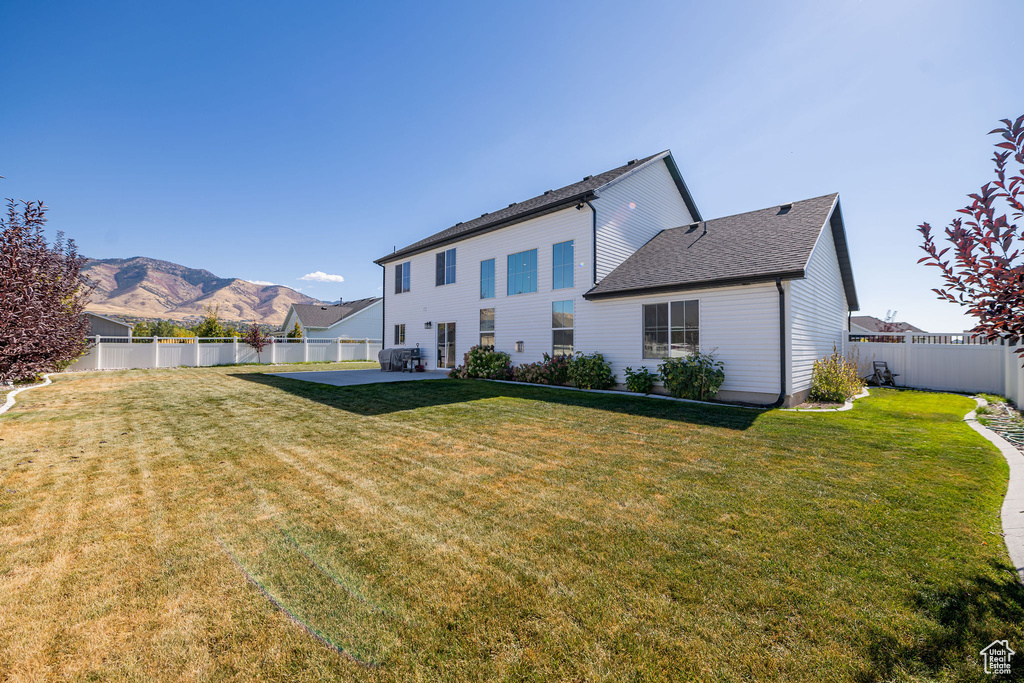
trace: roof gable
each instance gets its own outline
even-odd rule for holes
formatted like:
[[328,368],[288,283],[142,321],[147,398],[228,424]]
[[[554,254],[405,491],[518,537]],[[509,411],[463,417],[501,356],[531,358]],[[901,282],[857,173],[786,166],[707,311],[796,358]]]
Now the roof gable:
[[542,194],[521,202],[515,202],[506,207],[471,220],[457,224],[376,260],[380,264],[461,240],[473,235],[505,227],[576,204],[585,199],[598,196],[602,189],[652,164],[662,162],[666,163],[679,191],[692,215],[700,215],[672,157],[670,149],[645,158],[631,161],[621,166],[597,175],[587,176],[581,181]]
[[378,298],[367,298],[339,304],[328,305],[304,304],[292,304],[292,309],[297,317],[299,322],[303,328],[327,328],[361,311],[377,302],[382,300]]
[[116,318],[88,311],[84,311],[84,315],[93,317],[129,328],[134,328],[132,324]]
[[784,205],[664,230],[628,258],[585,295],[589,300],[677,290],[803,277],[808,261],[822,231],[827,225],[832,229],[848,302],[853,310],[857,305],[842,219],[838,209],[838,193]]

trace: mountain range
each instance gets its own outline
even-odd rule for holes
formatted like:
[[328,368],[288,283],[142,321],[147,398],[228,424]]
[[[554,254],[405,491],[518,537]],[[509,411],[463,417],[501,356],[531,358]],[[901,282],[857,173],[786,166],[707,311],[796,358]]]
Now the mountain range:
[[143,257],[134,257],[126,259],[89,259],[82,270],[83,275],[96,285],[88,310],[98,314],[176,320],[184,320],[201,317],[206,306],[219,306],[219,318],[228,321],[253,321],[273,325],[281,325],[291,303],[316,304],[317,300],[282,285],[261,285],[235,278],[221,278],[206,270],[196,269],[165,261]]

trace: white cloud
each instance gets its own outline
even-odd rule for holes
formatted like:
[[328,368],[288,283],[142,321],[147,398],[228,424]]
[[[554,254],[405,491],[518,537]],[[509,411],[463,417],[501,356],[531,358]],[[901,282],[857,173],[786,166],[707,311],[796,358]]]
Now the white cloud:
[[317,271],[309,273],[298,279],[306,281],[327,282],[341,283],[344,282],[344,277],[340,275],[328,274],[321,271]]
[[263,286],[278,286],[278,284],[273,282],[268,281],[256,280],[248,280],[250,283]]

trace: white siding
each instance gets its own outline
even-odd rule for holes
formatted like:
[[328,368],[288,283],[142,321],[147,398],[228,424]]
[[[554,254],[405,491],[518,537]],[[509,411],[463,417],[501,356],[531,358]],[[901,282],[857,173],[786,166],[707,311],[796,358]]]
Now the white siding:
[[833,343],[840,351],[843,346],[843,332],[847,324],[848,308],[834,240],[829,222],[826,222],[809,260],[805,273],[805,279],[791,281],[790,294],[791,366],[790,393],[800,392],[810,387],[814,361],[832,353]]
[[[590,289],[592,268],[592,221],[589,209],[566,209],[412,256],[385,262],[385,347],[394,346],[394,325],[404,323],[406,327],[406,346],[426,348],[427,366],[433,370],[436,363],[436,331],[438,322],[456,322],[456,359],[459,364],[470,347],[479,343],[479,309],[495,308],[495,345],[498,350],[508,352],[515,364],[538,361],[552,347],[551,302],[574,299],[578,313],[583,301],[582,294]],[[538,287],[536,293],[506,296],[507,255],[534,248],[538,250]],[[553,244],[574,239],[574,288],[553,290],[552,259]],[[453,246],[456,250],[456,283],[435,287],[435,254]],[[495,260],[495,298],[480,299],[480,262],[491,258]],[[410,260],[410,292],[394,293],[394,266]],[[515,341],[524,341],[524,353],[515,352]],[[427,321],[432,323],[431,329],[423,328]]]
[[694,219],[690,215],[664,160],[660,160],[601,191],[598,198],[592,202],[597,210],[597,281],[601,280],[625,260],[662,230],[691,223]]
[[712,353],[724,363],[725,379],[721,391],[762,393],[776,397],[780,388],[778,291],[771,283],[610,300],[597,300],[580,307],[577,325],[577,350],[601,352],[610,363],[619,383],[624,381],[623,368],[645,366],[656,372],[659,360],[642,358],[643,304],[697,299],[700,303],[700,346],[703,351]]

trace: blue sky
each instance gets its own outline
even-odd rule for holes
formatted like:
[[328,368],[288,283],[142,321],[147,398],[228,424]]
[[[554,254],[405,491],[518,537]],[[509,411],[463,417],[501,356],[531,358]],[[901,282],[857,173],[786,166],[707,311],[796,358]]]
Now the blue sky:
[[[218,275],[285,284],[325,300],[378,295],[382,276],[373,259],[454,223],[670,147],[705,218],[716,217],[840,191],[863,313],[883,316],[887,310],[930,331],[960,330],[971,324],[955,306],[936,301],[929,289],[940,284],[933,270],[919,265],[917,224],[925,220],[942,227],[991,174],[992,139],[985,135],[999,120],[1024,114],[1024,91],[1013,67],[1023,45],[1011,29],[1024,19],[1021,2],[820,1],[815,2],[347,3],[334,2],[0,3],[0,75],[6,87],[0,125],[0,195],[47,201],[51,226],[76,239],[83,254],[97,258],[149,256],[209,270]],[[313,272],[342,276],[345,282],[303,281]]]

